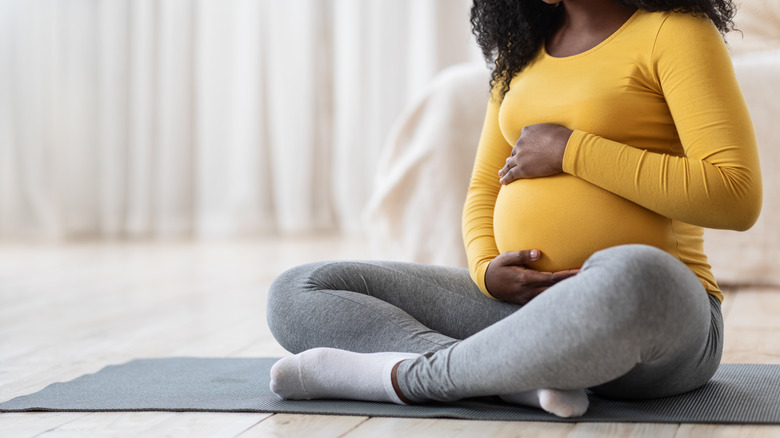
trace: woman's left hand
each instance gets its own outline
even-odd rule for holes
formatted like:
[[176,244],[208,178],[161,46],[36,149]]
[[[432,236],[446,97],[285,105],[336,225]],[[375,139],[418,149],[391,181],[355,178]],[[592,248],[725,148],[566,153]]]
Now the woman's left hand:
[[522,129],[520,138],[513,147],[511,155],[506,161],[506,165],[499,171],[500,183],[507,184],[518,179],[534,178],[554,175],[563,172],[562,167],[563,158],[567,143],[573,131],[560,125],[547,123],[526,126]]

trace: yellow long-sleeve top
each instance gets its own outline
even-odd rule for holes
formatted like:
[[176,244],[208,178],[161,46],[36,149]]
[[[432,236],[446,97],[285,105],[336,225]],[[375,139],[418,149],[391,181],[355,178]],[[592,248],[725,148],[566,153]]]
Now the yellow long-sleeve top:
[[[551,57],[542,46],[536,58],[511,80],[511,88],[502,101],[494,92],[490,99],[463,215],[463,234],[472,279],[488,295],[484,279],[488,264],[501,252],[540,248],[543,257],[528,267],[546,272],[578,268],[596,251],[620,244],[641,243],[661,248],[685,263],[700,279],[707,291],[722,300],[722,296],[703,251],[703,227],[746,230],[757,220],[763,195],[754,130],[723,39],[710,20],[683,13],[639,11],[608,39],[584,53],[562,58]],[[517,180],[503,187],[498,181],[497,171],[503,166],[524,126],[539,123],[557,123],[574,131],[565,148],[562,174],[543,178]]]

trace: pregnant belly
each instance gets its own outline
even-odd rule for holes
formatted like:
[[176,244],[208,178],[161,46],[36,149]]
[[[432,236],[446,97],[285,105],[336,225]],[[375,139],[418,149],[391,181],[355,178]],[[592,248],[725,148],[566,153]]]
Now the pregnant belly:
[[596,251],[618,245],[636,243],[651,245],[668,251],[672,241],[670,220],[640,206],[573,176],[562,174],[553,177],[519,180],[502,187],[496,201],[494,213],[494,235],[500,252],[533,249],[542,251],[541,259],[528,266],[534,269],[544,271],[554,271],[578,268]]

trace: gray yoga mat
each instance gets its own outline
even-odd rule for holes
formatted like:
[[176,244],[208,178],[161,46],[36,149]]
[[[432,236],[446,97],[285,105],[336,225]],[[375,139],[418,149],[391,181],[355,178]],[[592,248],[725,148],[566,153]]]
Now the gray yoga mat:
[[417,417],[492,420],[608,422],[711,423],[780,424],[780,365],[736,364],[723,364],[709,384],[702,388],[679,396],[643,401],[615,401],[589,394],[591,405],[585,416],[574,420],[563,420],[539,410],[504,403],[496,398],[467,399],[459,402],[404,406],[385,403],[360,402],[340,400],[284,401],[277,398],[268,388],[270,368],[276,358],[162,358],[136,360],[120,365],[109,366],[96,373],[83,376],[68,382],[51,384],[39,392],[15,398],[0,404],[0,412],[47,411],[175,411],[260,412],[398,417]]

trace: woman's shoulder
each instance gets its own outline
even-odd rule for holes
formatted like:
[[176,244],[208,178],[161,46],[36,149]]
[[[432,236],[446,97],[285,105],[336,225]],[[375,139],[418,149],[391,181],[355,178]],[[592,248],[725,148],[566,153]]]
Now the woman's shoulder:
[[640,16],[637,21],[641,22],[647,30],[658,36],[662,34],[685,43],[686,38],[693,38],[707,36],[720,35],[717,29],[710,19],[705,14],[697,14],[689,12],[673,11],[661,11],[659,12],[639,11]]
[[668,11],[655,12],[639,11],[636,21],[636,35],[643,43],[638,45],[647,50],[653,63],[658,61],[660,57],[684,57],[690,55],[693,51],[697,52],[706,51],[722,45],[725,50],[725,43],[720,33],[710,19],[704,15],[676,11],[672,12]]

